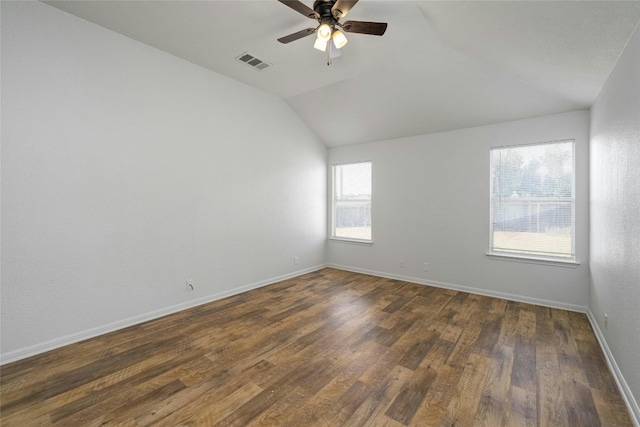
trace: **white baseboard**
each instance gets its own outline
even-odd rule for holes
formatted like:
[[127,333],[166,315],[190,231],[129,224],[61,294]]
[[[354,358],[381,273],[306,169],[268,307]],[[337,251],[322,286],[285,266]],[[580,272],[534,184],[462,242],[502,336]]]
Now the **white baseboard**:
[[389,273],[334,264],[328,264],[327,266],[332,268],[397,280],[464,292],[480,295],[494,297],[514,301],[527,303],[536,305],[565,310],[586,313],[587,307],[583,306],[530,297],[483,289],[430,280],[409,276],[405,276]]
[[16,361],[68,345],[72,344],[131,326],[155,319],[193,307],[211,302],[244,292],[296,277],[319,270],[326,267],[324,264],[264,280],[196,299],[118,321],[108,324],[33,345],[0,355],[0,365],[2,365]]
[[620,370],[599,326],[591,310],[587,309],[587,316],[600,346],[602,350],[609,368],[613,376],[617,386],[628,409],[635,427],[640,427],[640,408]]

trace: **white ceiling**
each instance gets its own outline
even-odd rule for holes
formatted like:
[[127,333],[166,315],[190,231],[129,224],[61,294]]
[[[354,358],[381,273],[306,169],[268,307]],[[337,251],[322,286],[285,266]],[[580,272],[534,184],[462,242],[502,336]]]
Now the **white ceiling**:
[[[195,1],[164,1],[46,1],[51,5],[216,72],[281,97],[329,147],[437,132],[587,108],[593,103],[640,18],[640,1],[400,1],[362,0],[354,6],[346,19],[389,23],[387,31],[383,37],[347,33],[348,43],[343,49],[343,55],[327,67],[325,54],[312,48],[314,35],[283,45],[275,39],[311,26],[315,23],[275,0]],[[274,65],[263,71],[257,71],[233,59],[245,51]],[[311,8],[312,0],[302,0]]]

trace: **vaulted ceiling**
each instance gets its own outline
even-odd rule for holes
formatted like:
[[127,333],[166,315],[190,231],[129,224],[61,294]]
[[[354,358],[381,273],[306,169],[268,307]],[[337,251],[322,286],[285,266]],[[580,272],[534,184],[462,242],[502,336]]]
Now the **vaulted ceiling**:
[[[346,33],[349,42],[343,49],[343,55],[327,66],[326,54],[313,49],[314,35],[283,45],[275,39],[305,28],[314,27],[316,23],[275,0],[195,1],[50,1],[46,3],[181,58],[282,98],[329,147],[444,131],[587,108],[593,103],[640,18],[640,1],[396,1],[360,0],[350,11],[347,19],[388,23],[387,33],[383,37]],[[258,71],[234,59],[245,52],[271,64],[268,68]],[[313,1],[302,0],[311,8]]]

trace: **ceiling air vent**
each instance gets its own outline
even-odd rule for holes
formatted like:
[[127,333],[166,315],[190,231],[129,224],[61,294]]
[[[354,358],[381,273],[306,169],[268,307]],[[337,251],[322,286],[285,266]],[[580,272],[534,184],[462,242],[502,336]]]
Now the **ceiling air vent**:
[[257,58],[249,53],[244,53],[235,58],[235,59],[242,63],[243,63],[257,70],[261,71],[271,66],[272,64]]

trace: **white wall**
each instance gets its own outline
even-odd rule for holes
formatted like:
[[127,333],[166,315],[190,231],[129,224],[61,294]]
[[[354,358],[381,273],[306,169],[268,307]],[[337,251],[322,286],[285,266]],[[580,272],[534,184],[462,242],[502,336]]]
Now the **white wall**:
[[[392,277],[404,277],[418,282],[440,284],[492,295],[502,296],[583,311],[587,307],[588,268],[588,155],[589,111],[574,112],[455,131],[338,148],[329,150],[329,164],[371,160],[373,164],[372,246],[331,241],[328,245],[328,263],[353,270],[373,272]],[[487,254],[489,247],[489,147],[550,141],[575,138],[576,144],[576,254],[580,266],[572,268],[488,259]],[[429,272],[423,272],[423,262],[429,262]],[[399,259],[405,260],[405,268],[400,268]]]
[[[640,426],[640,410],[637,405],[640,400],[640,29],[636,28],[635,32],[603,88],[591,110],[590,178],[591,182],[590,210],[591,224],[590,257],[591,279],[589,291],[589,313],[606,350],[617,366],[620,381],[634,412],[636,423]],[[604,313],[608,314],[608,328],[604,323]]]
[[[2,2],[2,226],[1,351],[4,362],[113,328],[320,266],[325,262],[326,218],[326,148],[283,101],[38,2]],[[193,279],[195,292],[184,290],[187,279]],[[293,256],[299,256],[299,265],[294,265]]]

